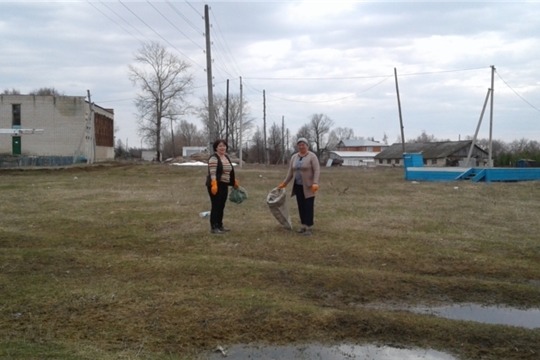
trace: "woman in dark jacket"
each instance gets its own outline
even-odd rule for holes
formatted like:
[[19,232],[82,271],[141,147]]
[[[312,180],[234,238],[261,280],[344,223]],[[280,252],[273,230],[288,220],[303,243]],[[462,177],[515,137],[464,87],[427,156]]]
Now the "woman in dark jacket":
[[234,169],[233,165],[226,153],[228,148],[227,142],[222,139],[218,139],[213,144],[214,153],[209,157],[208,164],[208,168],[207,187],[211,202],[210,224],[212,234],[223,234],[230,230],[223,226],[223,222],[224,210],[228,196],[228,186],[239,187],[238,181],[235,178]]

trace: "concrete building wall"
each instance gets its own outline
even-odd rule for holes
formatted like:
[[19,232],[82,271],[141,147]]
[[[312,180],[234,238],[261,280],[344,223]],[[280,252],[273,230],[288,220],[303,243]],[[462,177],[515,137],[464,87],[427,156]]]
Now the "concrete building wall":
[[[23,95],[0,95],[0,129],[13,129],[13,104],[20,104],[20,129],[44,129],[44,134],[21,134],[21,155],[26,156],[88,156],[89,147],[91,143],[86,121],[89,113],[89,106],[83,96],[45,96]],[[110,159],[114,159],[114,131],[113,114],[96,107],[95,113],[99,119],[96,137],[100,142],[96,147],[96,161]],[[0,134],[0,154],[12,154],[12,135]],[[105,130],[110,128],[110,134]]]

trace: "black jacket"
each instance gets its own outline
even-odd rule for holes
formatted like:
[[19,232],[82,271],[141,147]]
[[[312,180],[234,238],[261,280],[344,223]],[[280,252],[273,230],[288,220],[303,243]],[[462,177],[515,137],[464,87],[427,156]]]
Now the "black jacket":
[[[219,183],[221,176],[223,172],[223,165],[219,156],[217,156],[215,153],[209,157],[215,156],[216,157],[218,161],[218,165],[216,171],[216,179]],[[226,153],[225,155],[231,165],[230,181],[228,185],[230,186],[234,186],[235,182],[234,165],[233,167],[232,162]],[[211,186],[211,178],[209,169],[208,168],[208,173],[206,181],[206,186],[209,187]]]

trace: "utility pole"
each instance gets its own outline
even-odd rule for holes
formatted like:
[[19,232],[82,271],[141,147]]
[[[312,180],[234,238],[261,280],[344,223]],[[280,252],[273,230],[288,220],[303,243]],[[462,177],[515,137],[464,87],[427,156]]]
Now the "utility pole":
[[400,100],[398,83],[397,72],[396,68],[394,68],[395,80],[397,97],[400,125],[402,144],[402,152],[405,153],[405,143],[404,130],[402,118],[401,105]]
[[239,119],[240,125],[239,123],[240,128],[240,132],[239,137],[240,135],[239,144],[239,164],[241,169],[243,165],[242,154],[243,133],[243,94],[242,77],[240,77],[240,108]]
[[488,90],[483,107],[481,113],[477,126],[468,154],[466,161],[466,165],[467,167],[471,166],[470,161],[474,147],[475,146],[478,134],[486,107],[488,99],[490,98],[491,89],[488,89]]
[[269,159],[268,158],[267,140],[266,129],[266,105],[265,90],[263,90],[263,124],[264,144],[264,150],[265,164],[268,164]]
[[209,9],[208,5],[205,5],[205,26],[206,48],[207,76],[208,98],[208,117],[209,124],[208,128],[209,134],[209,152],[213,151],[212,146],[212,142],[217,139],[217,135],[215,125],[215,118],[213,102],[213,85],[212,68],[211,64],[212,60],[211,55],[210,27],[209,16]]
[[285,144],[284,127],[284,116],[282,116],[282,150],[282,161],[283,165],[285,161]]
[[489,148],[488,163],[488,167],[493,167],[492,150],[492,139],[493,119],[493,115],[494,93],[494,78],[495,68],[492,64],[491,69],[491,86],[490,107],[490,117],[489,138]]
[[225,139],[227,142],[228,144],[229,128],[229,85],[229,79],[227,79],[226,86],[226,109],[225,114],[226,128],[226,132]]
[[87,123],[87,127],[89,132],[89,143],[87,144],[88,152],[88,163],[92,164],[95,160],[95,149],[96,145],[95,140],[95,127],[94,122],[93,105],[91,101],[91,97],[90,90],[87,90],[87,93],[89,105],[89,118]]

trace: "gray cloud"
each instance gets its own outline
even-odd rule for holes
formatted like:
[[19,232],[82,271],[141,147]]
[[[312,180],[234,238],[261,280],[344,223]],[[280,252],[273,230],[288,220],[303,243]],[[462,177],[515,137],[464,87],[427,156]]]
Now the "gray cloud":
[[[262,127],[262,91],[266,90],[268,123],[281,123],[282,115],[293,132],[306,122],[312,113],[324,113],[334,120],[337,126],[353,128],[356,135],[381,138],[385,132],[393,142],[399,134],[398,110],[393,72],[398,72],[406,138],[415,137],[423,130],[438,137],[455,139],[474,133],[491,76],[490,65],[496,65],[495,92],[494,137],[508,141],[523,137],[540,141],[540,21],[540,3],[480,2],[333,2],[305,3],[291,2],[210,2],[214,61],[215,93],[225,94],[225,80],[230,79],[231,92],[238,93],[240,75],[244,80],[244,91],[258,124]],[[204,41],[204,2],[157,2],[81,2],[0,2],[0,65],[0,76],[3,88],[16,88],[26,92],[45,86],[53,86],[68,95],[85,95],[88,88],[99,105],[114,108],[120,139],[138,145],[133,102],[137,89],[128,81],[127,69],[142,41],[157,40],[191,63],[197,88],[191,101],[198,106],[206,93]],[[479,136],[487,137],[486,117]],[[190,118],[192,122],[200,126],[198,119]]]

